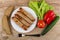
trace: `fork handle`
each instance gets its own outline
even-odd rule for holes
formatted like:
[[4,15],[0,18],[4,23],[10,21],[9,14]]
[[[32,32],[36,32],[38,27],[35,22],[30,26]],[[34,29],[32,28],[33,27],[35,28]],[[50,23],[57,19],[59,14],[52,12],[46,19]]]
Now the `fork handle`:
[[30,35],[26,35],[24,36],[29,36],[40,37],[40,34],[34,34]]

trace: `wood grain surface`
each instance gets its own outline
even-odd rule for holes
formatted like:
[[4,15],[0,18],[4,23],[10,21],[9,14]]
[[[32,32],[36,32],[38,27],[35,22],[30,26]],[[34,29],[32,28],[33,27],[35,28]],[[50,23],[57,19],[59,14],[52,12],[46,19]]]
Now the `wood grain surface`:
[[[15,9],[16,8],[20,6],[27,6],[30,0],[0,0],[0,40],[60,40],[60,19],[55,26],[45,35],[40,37],[28,37],[30,36],[24,37],[18,37],[18,32],[17,32],[11,27],[13,34],[14,35],[7,35],[2,28],[2,18],[4,14],[4,12],[9,5],[15,5]],[[54,6],[55,9],[54,10],[56,14],[60,16],[60,0],[46,0],[47,3],[53,6]],[[35,34],[39,33],[44,29],[35,28],[34,30],[28,33],[25,34]],[[39,1],[40,0],[38,0],[38,1]]]

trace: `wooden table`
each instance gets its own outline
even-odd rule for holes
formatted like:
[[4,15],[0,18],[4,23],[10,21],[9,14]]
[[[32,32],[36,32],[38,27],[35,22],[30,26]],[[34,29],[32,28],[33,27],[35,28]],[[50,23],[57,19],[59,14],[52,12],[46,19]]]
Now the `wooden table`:
[[[40,37],[28,37],[30,36],[24,37],[18,37],[16,36],[17,34],[15,30],[13,30],[13,35],[10,35],[8,38],[5,32],[3,31],[2,26],[2,18],[4,14],[5,9],[10,5],[15,5],[15,9],[16,8],[20,6],[27,6],[27,5],[29,1],[30,0],[0,0],[0,40],[60,40],[60,19],[55,26],[45,35]],[[54,10],[56,14],[60,16],[60,0],[46,0],[47,3],[53,6],[54,6],[55,9]],[[37,28],[30,33],[31,34],[42,32],[41,31],[42,29]],[[13,29],[13,28],[12,27],[12,29]],[[37,31],[37,29],[38,29],[38,30]],[[35,30],[36,30],[36,31],[35,32]]]

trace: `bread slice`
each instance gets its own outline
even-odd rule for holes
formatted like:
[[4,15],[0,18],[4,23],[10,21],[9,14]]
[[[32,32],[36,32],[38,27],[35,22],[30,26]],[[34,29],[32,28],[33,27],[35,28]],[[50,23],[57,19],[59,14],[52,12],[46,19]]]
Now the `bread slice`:
[[4,16],[5,14],[8,18],[10,16],[15,7],[13,6],[9,6],[5,11]]
[[2,27],[4,30],[8,35],[12,34],[10,26],[8,20],[7,16],[3,16],[2,23]]

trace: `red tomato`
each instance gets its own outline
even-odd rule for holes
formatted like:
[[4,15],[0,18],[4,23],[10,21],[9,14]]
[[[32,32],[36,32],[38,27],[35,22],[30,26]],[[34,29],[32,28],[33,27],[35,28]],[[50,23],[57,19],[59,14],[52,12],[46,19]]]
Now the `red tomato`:
[[54,20],[56,16],[54,12],[52,10],[48,10],[50,11],[47,11],[44,17],[44,22],[45,20],[47,24],[49,24]]
[[44,28],[45,26],[45,22],[43,20],[39,20],[37,24],[38,27],[40,28]]

